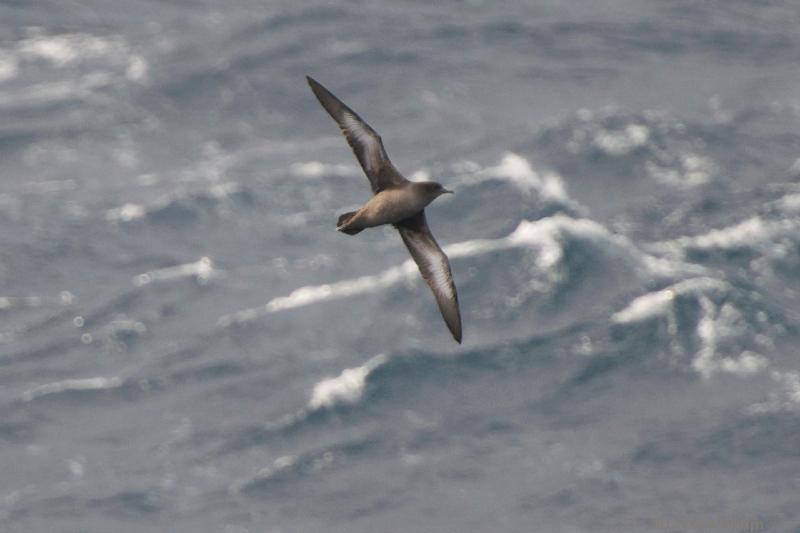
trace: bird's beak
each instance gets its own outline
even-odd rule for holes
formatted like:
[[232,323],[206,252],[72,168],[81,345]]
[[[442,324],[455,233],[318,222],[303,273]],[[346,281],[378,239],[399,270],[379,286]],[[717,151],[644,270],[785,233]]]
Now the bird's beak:
[[454,194],[454,191],[446,189],[443,189],[442,192],[442,194]]

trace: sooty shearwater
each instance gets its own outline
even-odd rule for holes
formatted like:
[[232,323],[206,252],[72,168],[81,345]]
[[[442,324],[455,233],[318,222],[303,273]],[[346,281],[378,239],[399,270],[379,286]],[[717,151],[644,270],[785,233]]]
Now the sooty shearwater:
[[349,235],[354,235],[367,228],[391,223],[398,231],[422,275],[432,291],[444,320],[454,339],[461,344],[462,328],[457,294],[447,257],[436,242],[426,222],[424,208],[440,195],[452,192],[435,182],[411,182],[401,175],[388,158],[380,136],[350,108],[314,79],[307,76],[307,80],[313,92],[323,107],[339,125],[369,181],[374,195],[365,205],[356,211],[342,214],[338,219],[337,230]]

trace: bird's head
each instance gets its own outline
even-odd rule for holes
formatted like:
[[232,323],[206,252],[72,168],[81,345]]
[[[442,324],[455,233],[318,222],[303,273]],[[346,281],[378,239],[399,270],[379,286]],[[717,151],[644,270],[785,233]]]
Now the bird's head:
[[432,200],[439,196],[443,194],[451,194],[454,192],[447,189],[439,183],[435,182],[424,182],[419,184],[426,194]]

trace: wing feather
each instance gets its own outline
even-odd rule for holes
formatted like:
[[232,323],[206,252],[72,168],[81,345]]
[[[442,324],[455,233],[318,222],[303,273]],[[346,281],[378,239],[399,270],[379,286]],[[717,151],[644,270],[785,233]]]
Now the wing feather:
[[421,274],[434,294],[438,306],[448,328],[456,341],[461,343],[462,337],[461,320],[457,293],[447,256],[441,249],[431,233],[426,221],[424,210],[419,213],[402,221],[396,225],[406,246],[417,265]]
[[312,78],[307,76],[307,80],[313,92],[323,107],[337,123],[370,182],[373,194],[389,187],[401,185],[407,181],[393,166],[386,153],[380,136],[351,109],[342,102],[322,85]]

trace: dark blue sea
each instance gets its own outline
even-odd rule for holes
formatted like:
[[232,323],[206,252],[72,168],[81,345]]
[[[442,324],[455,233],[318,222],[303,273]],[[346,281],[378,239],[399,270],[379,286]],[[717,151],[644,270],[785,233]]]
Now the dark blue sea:
[[[259,532],[799,532],[800,517],[800,4],[794,0],[571,0],[507,1],[6,0],[0,3],[0,531],[14,533]],[[337,215],[368,200],[368,184],[338,129],[305,85],[308,73],[328,87],[378,130],[396,167],[412,180],[433,179],[456,191],[427,208],[428,223],[450,258],[463,316],[464,344],[453,342],[426,287],[395,230],[379,227],[351,237],[335,232]]]

